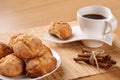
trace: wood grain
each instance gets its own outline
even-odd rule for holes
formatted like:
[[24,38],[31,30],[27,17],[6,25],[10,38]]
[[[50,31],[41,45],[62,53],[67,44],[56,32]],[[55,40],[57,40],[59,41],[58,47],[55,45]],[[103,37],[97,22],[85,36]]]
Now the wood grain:
[[[92,0],[28,0],[0,0],[0,33],[3,32],[11,32],[12,30],[16,30],[26,28],[41,26],[50,24],[53,21],[57,21],[59,20],[68,21],[66,22],[76,20],[76,13],[78,9],[85,6],[94,5],[102,5],[110,8],[115,16],[116,16],[119,22],[120,17],[119,12],[120,14],[119,6],[120,8],[120,1],[118,0],[98,0],[100,1]],[[120,35],[119,31],[119,27],[116,31],[117,34]]]
[[[78,9],[85,6],[94,5],[102,5],[110,8],[117,19],[119,24],[120,22],[120,17],[119,12],[120,14],[119,6],[120,8],[120,0],[0,0],[0,37],[0,41],[2,41],[6,43],[10,40],[9,39],[12,35],[16,33],[20,30],[36,27],[41,27],[41,32],[40,34],[38,29],[37,31],[37,28],[31,32],[31,30],[27,30],[26,32],[28,33],[32,33],[32,34],[37,32],[38,34],[37,33],[38,38],[40,35],[41,37],[44,35],[44,31],[46,31],[43,26],[44,25],[48,25],[53,21],[57,21],[61,20],[69,22],[74,21],[76,22],[76,13]],[[101,74],[85,78],[81,79],[84,80],[94,80],[92,79],[101,80],[119,80],[120,78],[120,76],[117,74],[120,73],[120,70],[115,70],[117,71]],[[119,39],[120,33],[120,28],[118,24],[118,27],[114,34],[117,36],[114,40],[116,43],[113,44],[119,44],[120,37]],[[65,74],[61,75],[63,74],[58,75],[60,73],[52,75],[55,76],[55,80],[65,80],[57,78],[58,77],[64,77],[65,79],[66,75]],[[50,45],[46,42],[45,42],[48,46],[56,50],[58,48],[56,44],[52,44]],[[67,47],[69,53],[69,48],[71,49],[69,44],[66,44],[65,48]],[[78,51],[74,50],[77,48],[80,52],[79,47],[75,47],[71,50],[73,50],[76,52]],[[46,80],[51,80],[51,76],[46,78],[44,79]],[[112,46],[112,49],[116,48],[116,45]],[[115,51],[115,53],[119,54],[119,51]],[[14,31],[14,33],[5,33],[7,32],[11,32]],[[76,45],[74,44],[80,43],[78,42],[76,43],[72,43],[72,44]],[[105,47],[107,50],[108,48],[107,46],[107,48]],[[69,74],[73,76],[75,75]],[[60,51],[59,48],[58,51]],[[74,54],[73,54],[74,56],[76,55]],[[73,23],[72,25],[74,25]],[[62,70],[61,68],[60,70]],[[67,77],[69,77],[68,75]],[[72,70],[72,67],[71,68]]]
[[[88,48],[82,45],[81,42],[82,41],[70,42],[72,43],[61,44],[50,42],[43,40],[42,39],[42,38],[48,30],[49,26],[50,25],[46,26],[37,27],[29,29],[13,32],[11,33],[8,33],[0,34],[0,41],[5,43],[9,43],[8,42],[12,36],[16,34],[21,33],[31,34],[37,37],[43,41],[41,42],[50,48],[54,50],[60,55],[62,63],[60,67],[56,72],[51,75],[44,78],[41,80],[67,80],[71,79],[75,80],[76,79],[81,79],[79,78],[84,77],[98,74],[107,72],[112,71],[119,70],[120,62],[120,53],[119,55],[120,48],[113,44],[112,46],[111,46],[104,44],[102,47],[95,49]],[[117,62],[116,66],[113,67],[107,70],[103,69],[100,70],[100,73],[99,71],[96,67],[86,64],[82,62],[77,63],[72,59],[75,57],[79,54],[82,54],[82,49],[88,50],[92,50],[103,49],[105,50],[105,53],[107,53],[112,56],[112,58],[116,60]],[[76,23],[76,21],[69,23],[70,24],[75,25]]]

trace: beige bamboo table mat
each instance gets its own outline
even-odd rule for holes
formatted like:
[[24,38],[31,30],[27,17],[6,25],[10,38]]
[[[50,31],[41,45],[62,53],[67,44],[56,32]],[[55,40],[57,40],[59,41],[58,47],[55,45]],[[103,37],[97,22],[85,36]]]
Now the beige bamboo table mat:
[[[18,31],[10,33],[0,34],[0,41],[5,42],[3,43],[8,43],[9,40],[11,36],[15,35],[13,34],[22,33],[26,33],[34,35],[41,39],[43,43],[49,47],[50,48],[54,50],[60,55],[62,62],[61,66],[60,67],[57,71],[50,75],[42,79],[43,80],[64,80],[75,79],[75,78],[88,76],[98,74],[100,73],[99,70],[95,69],[97,68],[84,63],[75,63],[77,62],[73,61],[73,58],[77,56],[78,53],[81,53],[82,49],[90,49],[85,47],[81,44],[81,42],[80,41],[68,43],[62,44],[55,43],[51,42],[43,41],[42,38],[45,34],[48,29],[49,26],[42,26],[44,27],[39,27],[33,28],[26,30],[22,31]],[[99,48],[100,49],[104,49],[106,53],[110,54],[114,60],[118,61],[117,62],[116,66],[115,66],[112,68],[108,70],[101,69],[101,71],[102,73],[113,70],[118,69],[119,69],[120,63],[120,49],[113,44],[112,46],[107,46],[109,45],[103,44],[105,45]]]

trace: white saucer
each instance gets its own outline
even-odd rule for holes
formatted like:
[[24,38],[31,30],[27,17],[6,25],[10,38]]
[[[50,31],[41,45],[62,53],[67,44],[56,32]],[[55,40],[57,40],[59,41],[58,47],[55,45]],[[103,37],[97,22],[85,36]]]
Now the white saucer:
[[44,75],[40,76],[36,78],[30,78],[25,76],[25,74],[22,74],[18,76],[14,77],[8,77],[1,75],[0,76],[0,80],[36,80],[41,79],[47,76],[52,74],[53,73],[60,67],[61,63],[61,59],[59,55],[52,49],[51,49],[53,56],[56,58],[57,62],[56,68],[52,71],[48,73],[47,73]]
[[59,39],[56,37],[52,35],[51,35],[47,32],[43,38],[43,40],[44,40],[57,43],[67,43],[76,41],[85,40],[93,40],[100,41],[109,45],[112,45],[112,33],[105,35],[104,35],[102,39],[96,36],[97,37],[93,37],[87,34],[82,33],[79,26],[71,26],[72,30],[72,35],[73,33],[72,37],[66,40],[63,40]]

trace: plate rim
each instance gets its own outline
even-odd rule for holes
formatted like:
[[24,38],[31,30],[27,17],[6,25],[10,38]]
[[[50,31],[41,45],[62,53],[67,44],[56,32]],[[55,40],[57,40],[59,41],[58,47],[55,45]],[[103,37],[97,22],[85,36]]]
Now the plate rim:
[[[52,49],[50,49],[53,55],[56,59],[57,60],[57,64],[55,69],[48,73],[43,75],[44,76],[40,76],[36,78],[29,78],[31,77],[27,78],[21,78],[21,79],[13,77],[12,79],[12,77],[8,77],[0,74],[0,79],[5,80],[32,80],[41,79],[47,76],[52,74],[53,73],[60,67],[61,63],[61,59],[57,52]],[[17,77],[17,76],[16,75],[16,77]]]

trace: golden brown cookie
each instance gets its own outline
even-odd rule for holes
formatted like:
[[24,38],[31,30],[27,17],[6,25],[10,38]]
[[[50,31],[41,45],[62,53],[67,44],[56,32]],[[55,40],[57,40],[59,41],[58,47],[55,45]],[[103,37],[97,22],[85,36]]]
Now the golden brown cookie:
[[9,44],[13,49],[16,55],[17,56],[23,59],[34,58],[36,55],[37,57],[38,52],[39,53],[42,46],[42,44],[41,40],[34,36],[27,34],[20,34],[16,36],[14,36],[12,37],[9,43]]
[[45,55],[44,56],[46,55],[47,56],[52,56],[52,52],[51,52],[50,48],[49,48],[45,45],[43,45],[40,50],[42,50],[38,53],[38,57],[39,56]]
[[1,42],[0,43],[0,59],[3,57],[7,56],[9,54],[13,53],[13,51],[10,47],[5,44]]
[[62,39],[67,39],[71,37],[72,35],[72,30],[69,24],[61,21],[62,22],[56,22],[52,24],[54,25],[51,25],[49,29],[49,33],[52,35],[54,35],[59,38]]
[[0,74],[11,77],[19,75],[23,72],[24,67],[24,63],[21,59],[17,57],[13,54],[10,54],[0,60]]
[[26,71],[29,77],[36,77],[41,76],[49,72],[50,72],[56,68],[57,61],[56,61],[55,57],[53,57],[51,52],[49,48],[45,46],[43,46],[43,49],[39,56],[36,57],[27,61],[26,64]]

